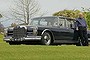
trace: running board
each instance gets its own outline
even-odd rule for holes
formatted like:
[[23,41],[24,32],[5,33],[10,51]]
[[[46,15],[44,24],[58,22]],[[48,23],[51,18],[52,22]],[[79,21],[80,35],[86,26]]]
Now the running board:
[[54,43],[58,43],[65,44],[71,44],[78,43],[78,41],[70,40],[55,40]]

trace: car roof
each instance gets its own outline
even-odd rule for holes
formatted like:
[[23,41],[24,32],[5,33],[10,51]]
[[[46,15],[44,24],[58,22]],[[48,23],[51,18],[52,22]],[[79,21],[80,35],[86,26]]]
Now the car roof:
[[61,18],[71,20],[76,20],[73,18],[60,16],[44,16],[42,17],[36,17],[31,19],[33,19],[44,18]]

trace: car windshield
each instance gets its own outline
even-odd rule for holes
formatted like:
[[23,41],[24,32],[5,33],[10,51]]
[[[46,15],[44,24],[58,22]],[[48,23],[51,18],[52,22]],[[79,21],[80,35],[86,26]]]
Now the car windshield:
[[58,18],[56,17],[41,17],[39,18],[34,18],[31,20],[31,24],[29,25],[40,26],[58,26]]

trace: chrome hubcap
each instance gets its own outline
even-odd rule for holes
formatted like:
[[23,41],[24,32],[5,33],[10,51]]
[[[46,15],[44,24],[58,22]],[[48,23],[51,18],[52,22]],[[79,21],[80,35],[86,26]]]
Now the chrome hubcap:
[[47,33],[44,37],[45,43],[48,45],[50,43],[51,39],[50,35],[48,34]]
[[44,36],[44,39],[47,40],[47,36]]

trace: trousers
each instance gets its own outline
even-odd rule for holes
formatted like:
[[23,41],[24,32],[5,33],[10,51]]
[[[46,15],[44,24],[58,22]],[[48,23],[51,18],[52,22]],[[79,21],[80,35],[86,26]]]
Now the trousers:
[[74,35],[73,39],[75,40],[79,40],[80,38],[82,45],[86,45],[84,44],[88,43],[88,39],[87,30],[86,28],[79,27],[79,30],[74,30]]

